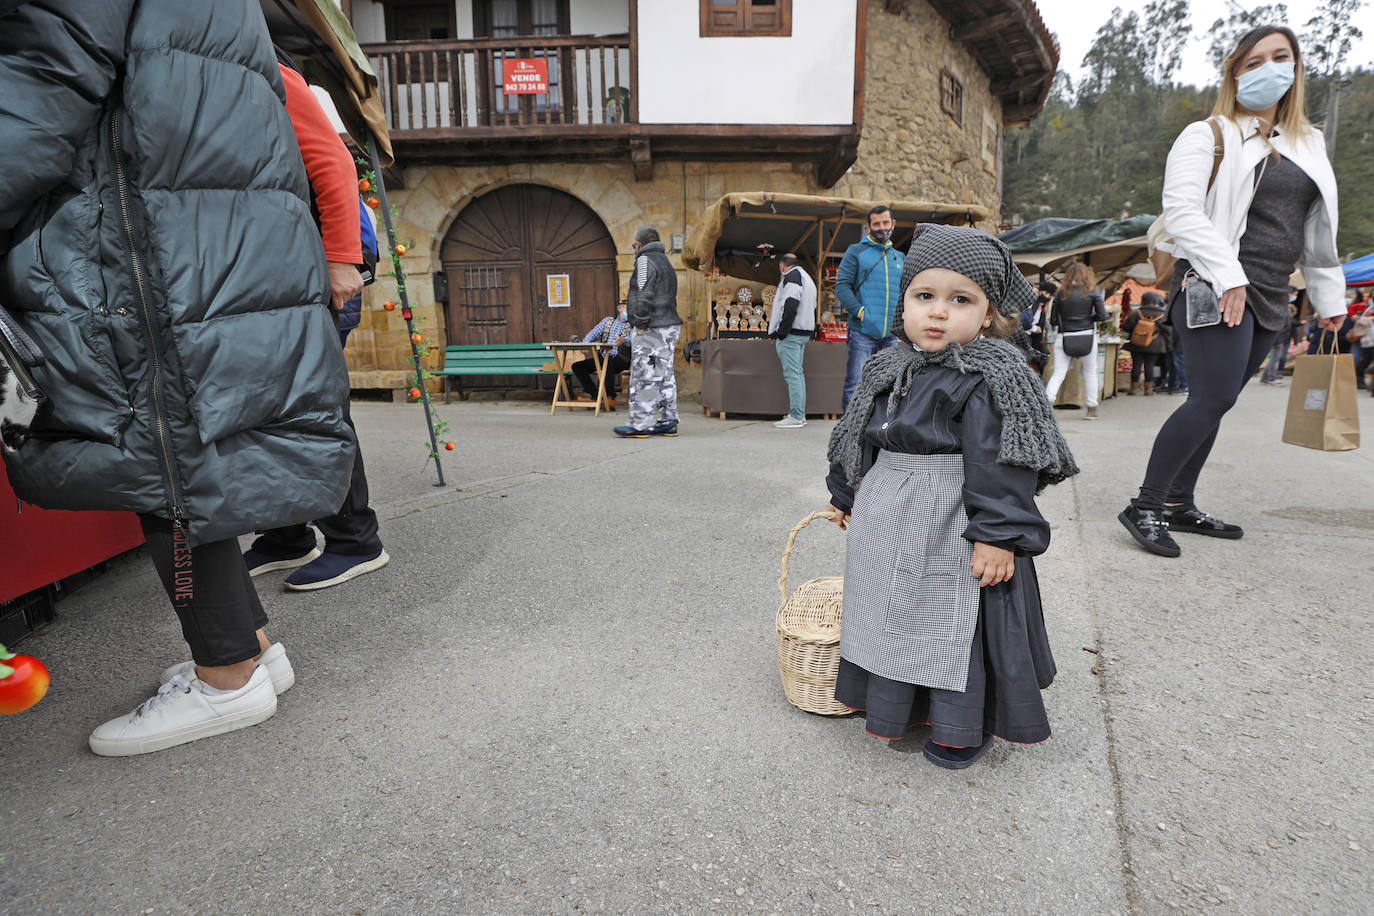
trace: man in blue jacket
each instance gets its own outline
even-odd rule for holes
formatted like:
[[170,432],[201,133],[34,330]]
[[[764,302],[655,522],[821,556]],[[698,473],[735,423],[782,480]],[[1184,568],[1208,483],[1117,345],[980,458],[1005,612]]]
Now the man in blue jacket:
[[897,344],[894,330],[904,258],[890,241],[895,225],[890,208],[879,204],[868,213],[866,237],[847,249],[839,267],[835,287],[836,295],[848,313],[848,360],[841,408],[846,408],[859,377],[863,364],[876,351]]

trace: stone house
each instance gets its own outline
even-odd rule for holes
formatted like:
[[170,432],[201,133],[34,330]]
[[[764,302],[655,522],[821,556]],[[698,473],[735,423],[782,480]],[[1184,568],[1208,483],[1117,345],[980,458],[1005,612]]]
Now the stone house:
[[[380,80],[397,162],[387,175],[413,305],[438,363],[444,343],[517,343],[566,339],[587,330],[623,296],[632,259],[629,240],[640,225],[656,226],[674,261],[693,222],[707,205],[729,191],[766,191],[975,204],[1000,212],[1002,131],[1026,123],[1042,110],[1059,52],[1030,0],[339,0]],[[409,340],[399,313],[381,309],[396,287],[384,271],[365,296],[362,324],[350,339],[347,354],[354,388],[400,389],[409,386]],[[703,277],[682,269],[679,298],[684,340],[704,336],[707,320]],[[570,306],[549,308],[547,277],[567,275]]]

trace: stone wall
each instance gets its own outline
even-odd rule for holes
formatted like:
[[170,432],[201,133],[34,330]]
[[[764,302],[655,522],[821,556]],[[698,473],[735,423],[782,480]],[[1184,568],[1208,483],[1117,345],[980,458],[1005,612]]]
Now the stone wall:
[[[903,199],[975,204],[989,208],[991,217],[979,227],[994,232],[1000,211],[1001,189],[997,171],[1000,167],[1001,104],[989,93],[990,80],[967,50],[949,39],[949,23],[924,0],[906,0],[900,15],[885,13],[883,0],[868,0],[864,119],[856,163],[835,187],[836,194],[864,199]],[[947,68],[963,85],[962,125],[941,109],[940,71]],[[985,141],[998,153],[990,166],[984,159]]]
[[[994,152],[1002,125],[1000,107],[989,91],[989,80],[969,54],[948,39],[949,25],[923,0],[908,0],[901,14],[884,13],[882,0],[869,0],[865,115],[857,162],[832,190],[818,188],[813,167],[780,161],[740,163],[657,161],[652,181],[637,182],[627,159],[595,163],[530,163],[484,167],[421,166],[402,168],[405,188],[392,191],[391,202],[399,212],[398,236],[410,245],[403,261],[420,330],[429,342],[432,367],[442,364],[443,314],[434,304],[431,275],[440,268],[439,245],[456,216],[474,197],[514,182],[542,184],[565,191],[585,202],[603,219],[616,245],[623,296],[631,265],[631,236],[640,225],[656,225],[666,244],[674,232],[688,233],[703,208],[726,192],[759,190],[836,195],[878,200],[907,199],[982,204],[994,215],[982,228],[993,229],[1000,207],[999,154],[990,169],[984,160],[985,118],[990,116]],[[385,312],[381,303],[397,297],[388,260],[382,260],[378,281],[365,292],[363,317],[346,350],[353,387],[402,389],[414,384],[409,365],[410,343],[399,311]],[[669,255],[679,268],[679,308],[685,321],[683,340],[706,336],[708,309],[705,286],[700,274],[683,270],[678,254]],[[940,69],[949,69],[963,84],[962,126],[940,109]]]
[[[600,163],[533,163],[479,167],[422,166],[403,169],[405,188],[390,192],[390,201],[399,214],[398,237],[410,244],[402,263],[408,279],[407,290],[421,331],[430,343],[431,369],[442,364],[443,314],[434,301],[431,275],[441,269],[439,252],[445,233],[465,206],[478,196],[508,184],[531,183],[557,188],[579,198],[601,217],[616,245],[622,297],[626,289],[632,263],[631,238],[641,225],[657,226],[666,246],[674,232],[690,233],[693,222],[708,204],[727,192],[765,190],[793,193],[818,193],[812,167],[781,162],[711,163],[659,161],[652,181],[636,182],[629,161]],[[405,388],[414,383],[409,367],[410,343],[400,311],[385,312],[382,303],[397,296],[389,261],[382,261],[377,281],[364,293],[361,326],[350,336],[346,352],[353,388]],[[700,274],[683,269],[678,253],[669,254],[679,273],[679,310],[684,319],[683,340],[706,336],[708,315],[705,284]]]

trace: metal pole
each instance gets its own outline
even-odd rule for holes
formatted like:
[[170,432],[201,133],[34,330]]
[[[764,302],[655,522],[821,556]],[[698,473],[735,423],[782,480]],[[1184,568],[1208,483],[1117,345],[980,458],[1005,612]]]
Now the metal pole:
[[1339,97],[1342,86],[1345,81],[1333,75],[1331,79],[1328,94],[1326,121],[1324,125],[1324,138],[1326,150],[1329,159],[1334,159],[1337,125],[1339,114]]
[[[425,415],[432,455],[435,462],[438,479],[437,487],[444,487],[445,483],[431,411],[428,393],[417,345],[414,341],[414,332],[413,318],[405,285],[398,276],[398,295],[407,329],[411,337],[412,358]],[[369,132],[368,139],[368,149],[372,169],[376,178],[376,189],[379,199],[388,241],[388,254],[394,256],[397,240],[391,218],[389,205],[375,140]]]

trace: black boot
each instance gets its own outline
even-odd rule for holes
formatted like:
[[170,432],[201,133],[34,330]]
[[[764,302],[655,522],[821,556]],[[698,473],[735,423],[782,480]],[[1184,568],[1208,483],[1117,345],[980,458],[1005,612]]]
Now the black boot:
[[1169,525],[1162,512],[1152,509],[1145,509],[1130,505],[1117,516],[1119,520],[1141,547],[1158,555],[1168,557],[1177,557],[1181,555],[1180,549],[1169,533]]

